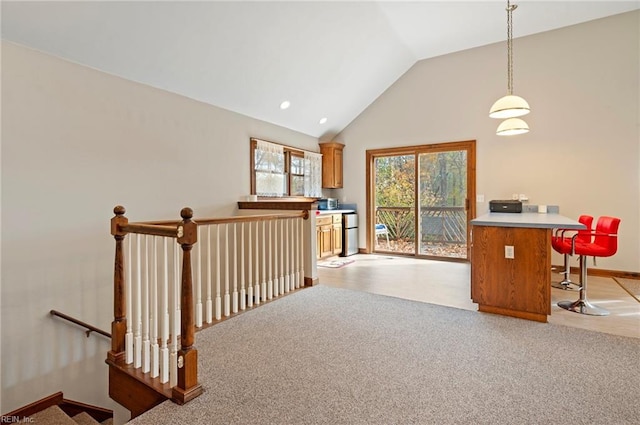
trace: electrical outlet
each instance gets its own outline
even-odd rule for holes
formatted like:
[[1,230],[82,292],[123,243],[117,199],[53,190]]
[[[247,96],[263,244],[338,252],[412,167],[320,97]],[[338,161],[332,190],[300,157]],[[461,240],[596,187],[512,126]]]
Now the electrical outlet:
[[514,259],[514,246],[511,246],[505,245],[505,258],[508,259]]
[[513,193],[515,194],[512,194],[512,200],[518,200],[519,198],[518,194],[517,193]]
[[481,203],[485,202],[485,199],[484,194],[477,194],[476,198],[476,202]]

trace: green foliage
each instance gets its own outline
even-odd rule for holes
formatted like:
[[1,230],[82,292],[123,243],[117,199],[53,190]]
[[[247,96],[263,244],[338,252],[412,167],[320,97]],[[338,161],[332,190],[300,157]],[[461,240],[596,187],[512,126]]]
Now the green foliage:
[[404,156],[382,157],[376,159],[376,205],[383,207],[414,207],[415,158],[412,154]]
[[449,151],[445,152],[422,154],[419,155],[420,169],[421,206],[463,206],[466,198],[467,184],[466,151]]

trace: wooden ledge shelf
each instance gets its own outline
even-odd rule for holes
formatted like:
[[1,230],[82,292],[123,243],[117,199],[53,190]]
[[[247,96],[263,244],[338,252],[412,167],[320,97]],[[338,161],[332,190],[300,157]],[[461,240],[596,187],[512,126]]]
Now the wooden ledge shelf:
[[318,206],[317,200],[314,198],[276,198],[272,199],[261,199],[257,201],[238,201],[238,209],[253,209],[276,210],[317,210]]

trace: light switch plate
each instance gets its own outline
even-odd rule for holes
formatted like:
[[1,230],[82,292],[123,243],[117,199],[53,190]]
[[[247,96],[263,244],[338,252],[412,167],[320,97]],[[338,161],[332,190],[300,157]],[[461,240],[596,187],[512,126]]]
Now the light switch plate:
[[510,259],[514,259],[514,246],[511,246],[505,245],[505,258]]

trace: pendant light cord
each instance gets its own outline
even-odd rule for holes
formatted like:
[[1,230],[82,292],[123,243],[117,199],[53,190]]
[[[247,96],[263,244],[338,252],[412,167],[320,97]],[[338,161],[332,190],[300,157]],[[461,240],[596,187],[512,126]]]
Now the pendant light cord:
[[513,94],[513,53],[512,26],[512,13],[517,7],[517,5],[511,5],[509,0],[507,0],[507,41],[508,63],[507,67],[508,75],[508,94],[511,95]]

